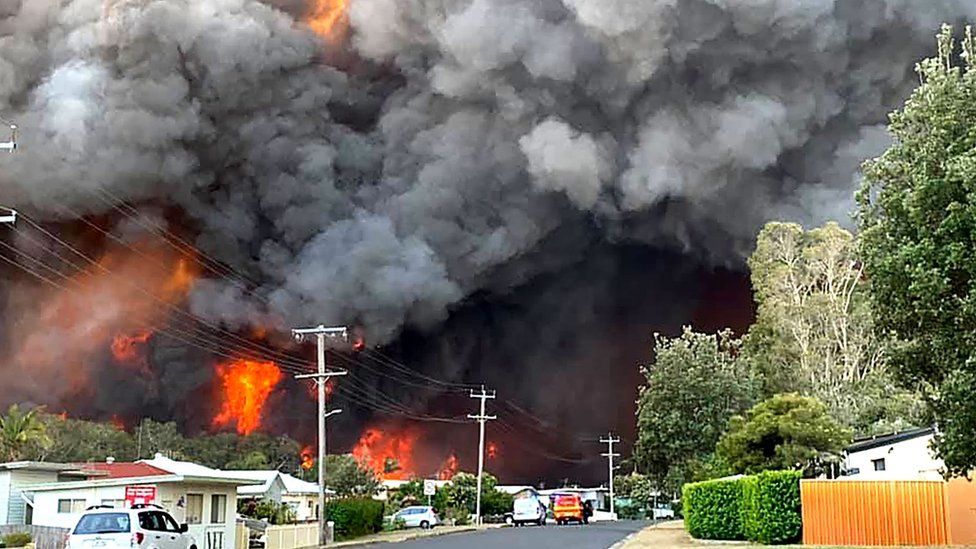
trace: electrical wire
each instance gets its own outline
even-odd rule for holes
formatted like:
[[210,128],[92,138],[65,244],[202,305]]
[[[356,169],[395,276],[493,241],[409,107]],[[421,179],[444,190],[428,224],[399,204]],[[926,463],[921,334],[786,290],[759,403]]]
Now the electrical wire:
[[[238,348],[247,349],[252,353],[273,361],[278,361],[298,366],[304,365],[304,362],[297,358],[239,336],[194,314],[187,312],[160,298],[148,290],[128,280],[122,280],[126,284],[149,297],[182,319],[202,324],[235,342]],[[27,216],[23,216],[24,220],[33,227],[64,247],[96,268],[107,274],[115,274],[111,270],[55,235]],[[86,220],[81,220],[137,254],[153,261],[164,268],[168,267],[140,250]]]

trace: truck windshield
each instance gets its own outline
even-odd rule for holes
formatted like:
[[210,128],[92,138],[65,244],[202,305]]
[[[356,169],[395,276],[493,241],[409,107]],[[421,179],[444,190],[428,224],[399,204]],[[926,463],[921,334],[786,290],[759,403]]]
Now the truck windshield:
[[95,534],[125,533],[130,532],[130,520],[128,514],[124,513],[100,513],[96,514],[90,514],[82,516],[74,531],[74,534],[82,535]]

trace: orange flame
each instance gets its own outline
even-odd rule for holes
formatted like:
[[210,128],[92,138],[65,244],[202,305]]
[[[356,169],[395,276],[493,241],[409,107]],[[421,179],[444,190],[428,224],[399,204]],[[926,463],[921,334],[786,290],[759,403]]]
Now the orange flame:
[[130,335],[122,334],[117,334],[113,340],[111,347],[112,352],[115,359],[121,362],[131,362],[136,361],[139,357],[139,346],[146,343],[152,335],[151,330],[139,330]]
[[126,431],[126,425],[124,420],[118,416],[113,414],[110,419],[110,423],[119,431]]
[[395,433],[386,432],[378,428],[369,428],[361,436],[359,440],[352,450],[352,454],[361,465],[370,469],[380,478],[384,480],[407,480],[415,475],[414,471],[413,454],[418,435],[410,431]]
[[[312,400],[317,401],[318,395],[318,388],[317,383],[314,382],[307,384],[307,394]],[[329,400],[335,391],[335,382],[332,378],[325,381],[325,389],[326,399]]]
[[459,472],[459,461],[455,454],[452,452],[445,461],[438,474],[439,480],[451,480]]
[[272,362],[264,362],[245,359],[238,359],[217,366],[217,373],[220,380],[222,392],[222,406],[218,415],[213,418],[213,426],[226,427],[233,423],[238,433],[246,435],[251,433],[260,427],[266,401],[283,376],[279,368]]
[[301,465],[302,469],[307,470],[311,470],[314,466],[314,462],[313,451],[311,446],[305,446],[302,450],[300,455],[301,459]]
[[487,442],[487,457],[490,459],[495,459],[498,454],[498,449],[497,445],[493,442]]
[[349,0],[314,0],[314,5],[311,10],[307,22],[310,28],[317,34],[323,38],[331,40],[338,38],[345,30],[347,24],[347,20],[346,16]]
[[[75,273],[63,285],[65,289],[30,289],[27,298],[32,304],[12,328],[11,340],[20,343],[9,361],[13,371],[5,370],[11,390],[39,403],[59,406],[84,396],[96,382],[107,350],[124,358],[116,363],[130,367],[149,368],[140,361],[142,333],[133,333],[133,326],[150,326],[164,322],[171,312],[187,295],[197,277],[192,260],[160,242],[146,240],[124,247],[110,249],[95,261],[95,265]],[[67,376],[70,382],[62,384],[39,383],[38,380],[62,378]],[[127,362],[130,356],[135,362]]]

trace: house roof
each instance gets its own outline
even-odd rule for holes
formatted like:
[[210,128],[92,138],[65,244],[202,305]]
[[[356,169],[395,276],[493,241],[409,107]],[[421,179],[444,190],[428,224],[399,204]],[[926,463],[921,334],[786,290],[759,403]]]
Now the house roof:
[[[301,480],[289,474],[274,470],[227,470],[221,472],[235,478],[255,480],[263,483],[259,485],[242,486],[238,488],[238,493],[242,495],[258,495],[263,494],[270,490],[275,480],[279,478],[285,495],[318,494],[318,484]],[[327,494],[334,494],[334,490],[327,490]]]
[[[286,493],[293,494],[318,494],[318,484],[302,480],[286,473],[280,473],[282,479],[285,485]],[[336,493],[332,490],[327,489],[327,493],[333,494]]]
[[90,463],[80,464],[79,467],[87,471],[98,473],[100,477],[107,478],[123,478],[146,477],[169,475],[171,473],[167,471],[143,462],[128,463],[124,462],[118,463],[99,462],[101,463]]
[[27,470],[57,472],[73,472],[78,470],[78,466],[73,464],[47,462],[29,461],[18,461],[16,462],[0,463],[0,470]]
[[58,482],[38,484],[24,487],[23,490],[27,492],[39,492],[48,491],[71,490],[82,488],[116,487],[119,486],[158,484],[180,482],[187,480],[178,475],[157,475],[146,477],[128,477],[91,479],[82,481]]
[[[237,480],[242,485],[238,492],[243,495],[258,495],[266,493],[274,483],[276,478],[280,478],[284,486],[284,494],[318,494],[318,484],[303,481],[288,474],[275,470],[218,470],[190,462],[174,460],[158,454],[152,459],[139,462],[159,468],[174,474],[196,476],[220,477],[230,480]],[[335,494],[333,490],[327,490],[327,494]]]
[[845,449],[848,454],[855,453],[875,448],[886,446],[913,439],[932,435],[935,431],[934,427],[924,427],[897,432],[888,434],[862,438],[857,440]]
[[[135,463],[142,463],[178,475],[197,477],[211,477],[232,478],[222,474],[219,470],[215,469],[191,462],[174,460],[158,453],[151,459],[141,460]],[[243,479],[251,481],[243,484],[250,484],[254,482],[253,479]]]

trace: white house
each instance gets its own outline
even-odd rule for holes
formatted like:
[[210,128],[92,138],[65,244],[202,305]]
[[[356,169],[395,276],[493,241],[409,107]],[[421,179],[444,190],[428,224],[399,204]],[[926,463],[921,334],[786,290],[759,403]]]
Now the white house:
[[[288,505],[294,513],[298,521],[309,521],[317,518],[318,508],[318,484],[304,481],[286,473],[274,470],[236,470],[234,471],[221,471],[227,476],[244,480],[250,480],[260,484],[241,486],[237,488],[238,500],[268,500]],[[326,496],[336,495],[333,490],[326,490]]]
[[77,465],[26,461],[0,464],[0,525],[20,525],[31,524],[32,511],[22,490],[24,486],[41,483],[56,482],[63,479],[82,479],[87,478],[85,472],[79,471]]
[[845,467],[847,476],[853,480],[941,480],[940,471],[943,467],[943,462],[936,458],[931,448],[934,432],[933,427],[915,429],[857,440],[846,449]]
[[83,465],[90,475],[88,479],[45,483],[24,487],[27,502],[33,509],[33,524],[58,527],[72,527],[85,508],[96,505],[125,506],[137,491],[146,502],[159,504],[172,514],[178,522],[188,524],[190,532],[197,541],[199,549],[235,549],[236,507],[237,487],[254,482],[229,476],[220,471],[187,462],[177,462],[157,455],[155,459],[129,463],[115,463],[111,462]]

